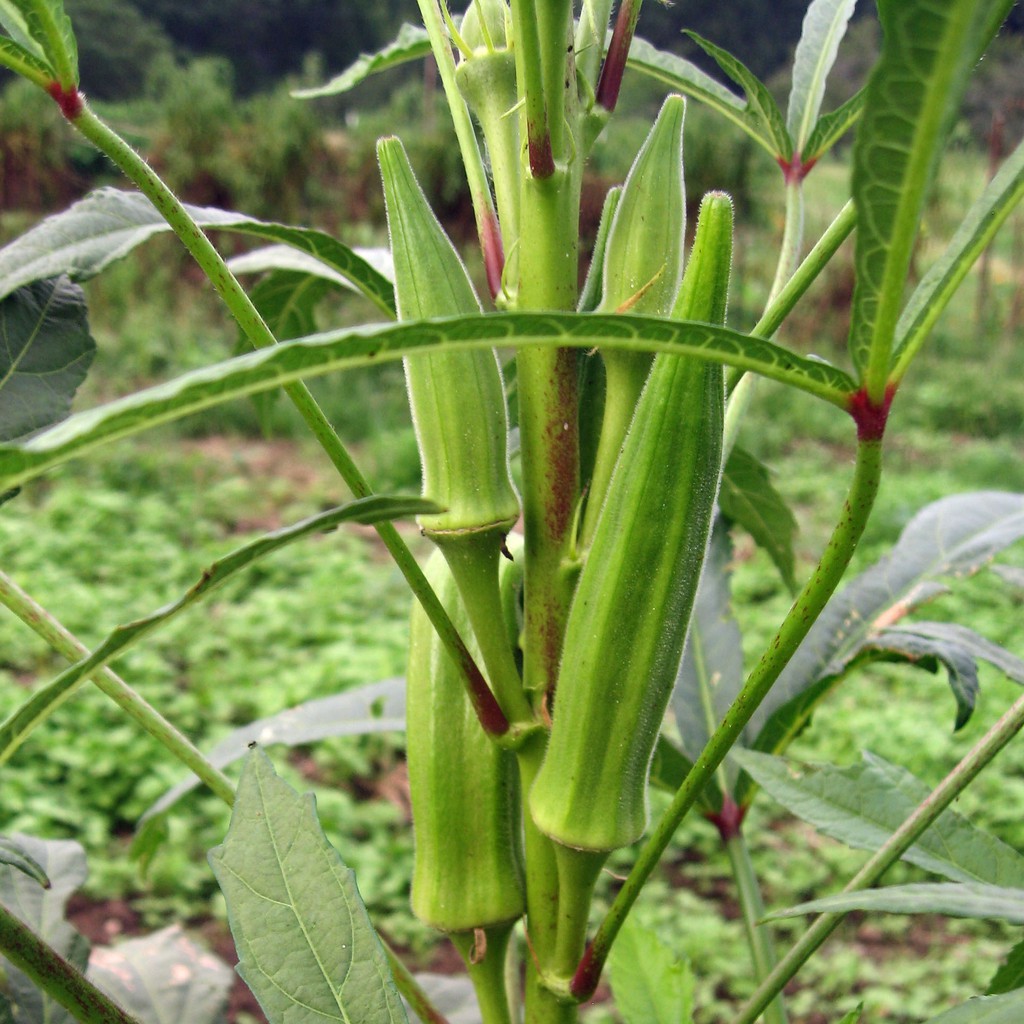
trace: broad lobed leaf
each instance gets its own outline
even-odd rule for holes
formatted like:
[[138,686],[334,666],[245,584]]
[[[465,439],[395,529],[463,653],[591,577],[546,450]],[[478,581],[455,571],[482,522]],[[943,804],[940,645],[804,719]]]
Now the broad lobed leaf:
[[634,917],[629,917],[619,933],[609,961],[612,988],[616,1008],[625,1024],[692,1024],[695,980],[688,962],[677,955],[652,931],[641,926]]
[[230,926],[240,958],[238,970],[259,1001],[271,1024],[279,1024],[298,1019],[337,1021],[347,1024],[405,1024],[407,1019],[382,948],[367,915],[353,875],[327,840],[317,819],[313,795],[300,796],[276,775],[266,755],[256,748],[247,759],[225,843],[210,852],[209,859],[226,900]]

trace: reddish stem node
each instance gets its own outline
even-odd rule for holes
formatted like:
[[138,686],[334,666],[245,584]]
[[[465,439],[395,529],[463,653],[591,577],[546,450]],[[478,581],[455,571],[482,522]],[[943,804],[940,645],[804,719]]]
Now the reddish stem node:
[[739,805],[727,794],[723,800],[721,810],[717,812],[706,812],[704,817],[718,829],[723,844],[739,836],[747,808]]
[[534,125],[528,125],[528,149],[530,169],[533,178],[544,179],[551,177],[555,171],[555,167],[550,136],[545,125],[541,131],[537,132]]
[[492,210],[486,208],[481,227],[481,241],[488,286],[492,300],[496,299],[501,290],[504,261],[503,243],[499,225],[496,216]]
[[627,59],[636,24],[638,12],[636,0],[626,0],[619,9],[613,34],[602,69],[596,92],[596,103],[609,112],[614,111],[620,91]]
[[896,391],[896,383],[889,383],[886,387],[882,401],[875,403],[864,386],[849,396],[847,410],[856,423],[858,440],[862,442],[879,441],[883,438],[892,401]]
[[75,86],[65,89],[58,81],[54,81],[46,88],[49,94],[58,105],[63,116],[69,121],[73,121],[81,114],[83,107],[83,97]]
[[598,959],[592,942],[587,947],[570,984],[570,993],[579,1002],[583,1002],[592,997],[598,985],[603,967],[603,958]]
[[464,663],[464,668],[469,682],[470,698],[475,711],[484,731],[490,735],[497,737],[505,735],[510,727],[508,720],[490,689],[478,667],[467,654]]
[[793,185],[800,184],[817,162],[817,156],[805,162],[802,161],[800,154],[796,153],[790,160],[778,156],[776,160],[783,172],[786,185]]

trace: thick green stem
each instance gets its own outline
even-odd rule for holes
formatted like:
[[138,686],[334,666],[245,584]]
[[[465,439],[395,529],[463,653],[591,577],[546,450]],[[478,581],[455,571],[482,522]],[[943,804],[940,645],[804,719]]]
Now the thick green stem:
[[0,952],[38,987],[69,1012],[82,1024],[139,1024],[138,1020],[128,1014],[85,978],[85,976],[41,939],[20,920],[0,904]]
[[[738,829],[723,839],[735,881],[755,977],[759,984],[767,977],[777,961],[773,944],[765,925],[760,923],[766,914],[759,885],[742,829]],[[768,1006],[765,1015],[766,1024],[787,1024],[787,1016],[781,992]]]
[[876,496],[880,477],[882,448],[881,441],[863,441],[858,445],[856,469],[841,517],[816,568],[740,692],[643,847],[634,866],[597,931],[579,967],[571,990],[581,1000],[593,994],[615,936],[686,814],[693,807],[707,784],[835,591],[861,537]]
[[[154,205],[196,261],[255,348],[270,347],[278,342],[218,252],[175,195],[136,152],[82,102],[72,122],[78,131],[113,161]],[[479,669],[409,549],[391,523],[379,523],[375,529],[455,661],[463,670],[470,696],[478,710],[494,702]],[[370,495],[372,490],[307,387],[298,381],[284,386],[285,391],[355,497],[360,498]]]
[[[1017,699],[1012,706],[865,864],[841,891],[848,893],[869,888],[892,866],[958,797],[977,776],[1018,733],[1024,726],[1024,696]],[[743,1007],[733,1024],[753,1024],[768,1004],[844,919],[844,912],[821,914],[804,935],[789,951]]]
[[555,170],[549,122],[549,112],[545,99],[542,49],[536,0],[511,0],[513,31],[519,98],[523,105],[528,161],[531,176],[540,179],[548,178]]
[[769,295],[768,306],[774,301],[796,271],[803,242],[804,220],[804,197],[802,180],[793,180],[786,183],[785,217],[783,234],[775,277]]
[[472,932],[454,933],[450,937],[463,959],[477,998],[482,1024],[514,1024],[506,987],[506,975],[505,968],[508,946],[514,923],[504,925]]
[[[234,801],[234,787],[230,780],[204,757],[196,747],[140,695],[107,667],[91,677],[96,686],[187,767],[230,807]],[[20,588],[5,574],[0,571],[0,601],[40,636],[58,653],[73,663],[90,655],[89,650],[55,618]]]

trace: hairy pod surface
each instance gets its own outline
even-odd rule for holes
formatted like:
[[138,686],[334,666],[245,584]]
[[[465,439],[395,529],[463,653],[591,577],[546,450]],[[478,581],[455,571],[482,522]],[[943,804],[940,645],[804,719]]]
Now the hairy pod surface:
[[[614,473],[569,613],[548,749],[530,795],[530,811],[537,826],[562,845],[588,851],[611,850],[635,841],[646,827],[649,766],[675,678],[703,564],[721,471],[724,388],[722,367],[683,357],[659,355],[655,360]],[[717,195],[706,198],[684,281],[673,316],[719,323],[723,321],[731,258],[732,209],[727,197]]]
[[[406,379],[423,472],[424,492],[447,511],[419,518],[421,527],[429,536],[491,530],[504,534],[519,517],[519,502],[510,477],[507,448],[507,417],[500,366],[492,350],[416,355],[405,360]],[[433,213],[417,181],[400,141],[386,138],[377,143],[395,271],[396,302],[400,320],[478,313],[482,310],[464,265]]]
[[[517,768],[513,754],[497,746],[484,733],[467,698],[461,677],[418,603],[412,608],[407,686],[407,758],[415,837],[412,909],[419,919],[442,931],[457,932],[490,927],[519,918],[524,911]],[[469,635],[468,616],[453,578],[440,552],[434,552],[427,566],[427,576],[460,633]],[[505,562],[501,582],[505,615],[511,617],[509,633],[515,636],[515,594],[522,577],[518,563]],[[469,648],[479,656],[472,641]]]

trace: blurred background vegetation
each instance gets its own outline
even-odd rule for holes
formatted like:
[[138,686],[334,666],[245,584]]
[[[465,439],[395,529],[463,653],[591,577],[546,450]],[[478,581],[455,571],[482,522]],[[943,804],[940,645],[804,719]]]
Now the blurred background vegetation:
[[[103,111],[188,200],[327,229],[354,246],[387,244],[374,145],[380,134],[400,134],[432,202],[478,275],[471,216],[447,115],[421,64],[369,82],[350,95],[307,104],[291,99],[290,88],[319,83],[392,36],[397,21],[415,18],[414,0],[344,3],[220,0],[66,0],[82,41],[83,87]],[[32,485],[0,515],[4,569],[91,645],[112,628],[179,595],[209,562],[246,539],[344,500],[344,492],[286,404],[239,402],[113,449]],[[186,618],[117,663],[122,674],[205,748],[231,728],[305,700],[403,672],[406,599],[403,584],[366,531],[343,531],[291,549],[218,594],[202,613],[211,631]],[[87,894],[130,929],[185,918],[223,935],[220,904],[204,855],[223,835],[225,810],[198,791],[169,819],[170,836],[143,876],[127,854],[135,821],[181,772],[95,693],[86,690],[48,722],[4,770],[0,830],[80,837],[94,866]],[[1024,212],[1015,213],[942,321],[894,408],[885,482],[856,567],[879,558],[916,510],[946,493],[984,488],[1024,490]],[[794,1000],[794,1024],[827,1024],[864,999],[868,1019],[910,1023],[985,985],[1010,935],[999,926],[854,917],[837,942],[812,964]],[[76,405],[82,408],[233,353],[238,335],[173,239],[158,238],[86,286],[99,354]],[[407,913],[411,851],[400,737],[383,736],[276,754],[297,785],[314,786],[327,831],[355,869],[376,922],[424,964],[445,962],[434,938]],[[1013,687],[987,669],[975,720],[953,736],[953,703],[944,682],[905,668],[874,668],[843,685],[793,751],[797,756],[852,760],[866,747],[936,782],[1010,701]],[[726,1006],[749,990],[741,928],[712,829],[696,820],[681,829],[664,874],[639,912],[665,928],[698,969],[705,1021],[726,1019]],[[847,482],[852,454],[850,423],[829,406],[762,383],[740,440],[768,463],[800,518],[799,563],[805,574],[816,559]],[[693,203],[710,187],[730,191],[740,211],[730,323],[750,328],[764,303],[782,229],[782,178],[769,158],[720,119],[690,103],[685,142],[687,189]],[[0,241],[101,184],[121,184],[110,166],[68,131],[51,101],[32,87],[3,77],[0,87]],[[925,272],[1004,152],[1024,133],[1024,10],[1019,6],[981,67],[940,174],[915,258],[915,275]],[[389,365],[312,382],[320,401],[377,488],[418,490],[418,462],[399,365]],[[684,25],[737,53],[781,95],[805,0],[748,0],[739,19],[730,5],[651,2],[644,6],[640,34],[664,47],[685,52]],[[764,800],[749,830],[770,907],[798,901],[850,873],[862,858],[777,816]],[[619,111],[587,169],[582,231],[592,239],[604,192],[624,177],[662,98],[659,88],[628,80]],[[779,336],[783,343],[842,362],[853,276],[849,244],[813,288]],[[962,620],[1023,656],[1022,593],[989,575],[972,582],[933,613]],[[788,594],[762,552],[740,542],[734,584],[750,660],[788,606]],[[1024,751],[1018,743],[962,802],[962,809],[1023,848]],[[58,660],[10,616],[0,616],[0,717],[60,668]],[[848,195],[848,153],[842,146],[808,178],[807,238],[816,239]],[[866,6],[843,45],[828,103],[839,103],[860,85],[878,47],[878,27]],[[374,312],[357,298],[331,297],[318,310],[320,327],[359,322]],[[227,236],[216,239],[230,253],[241,243]]]

